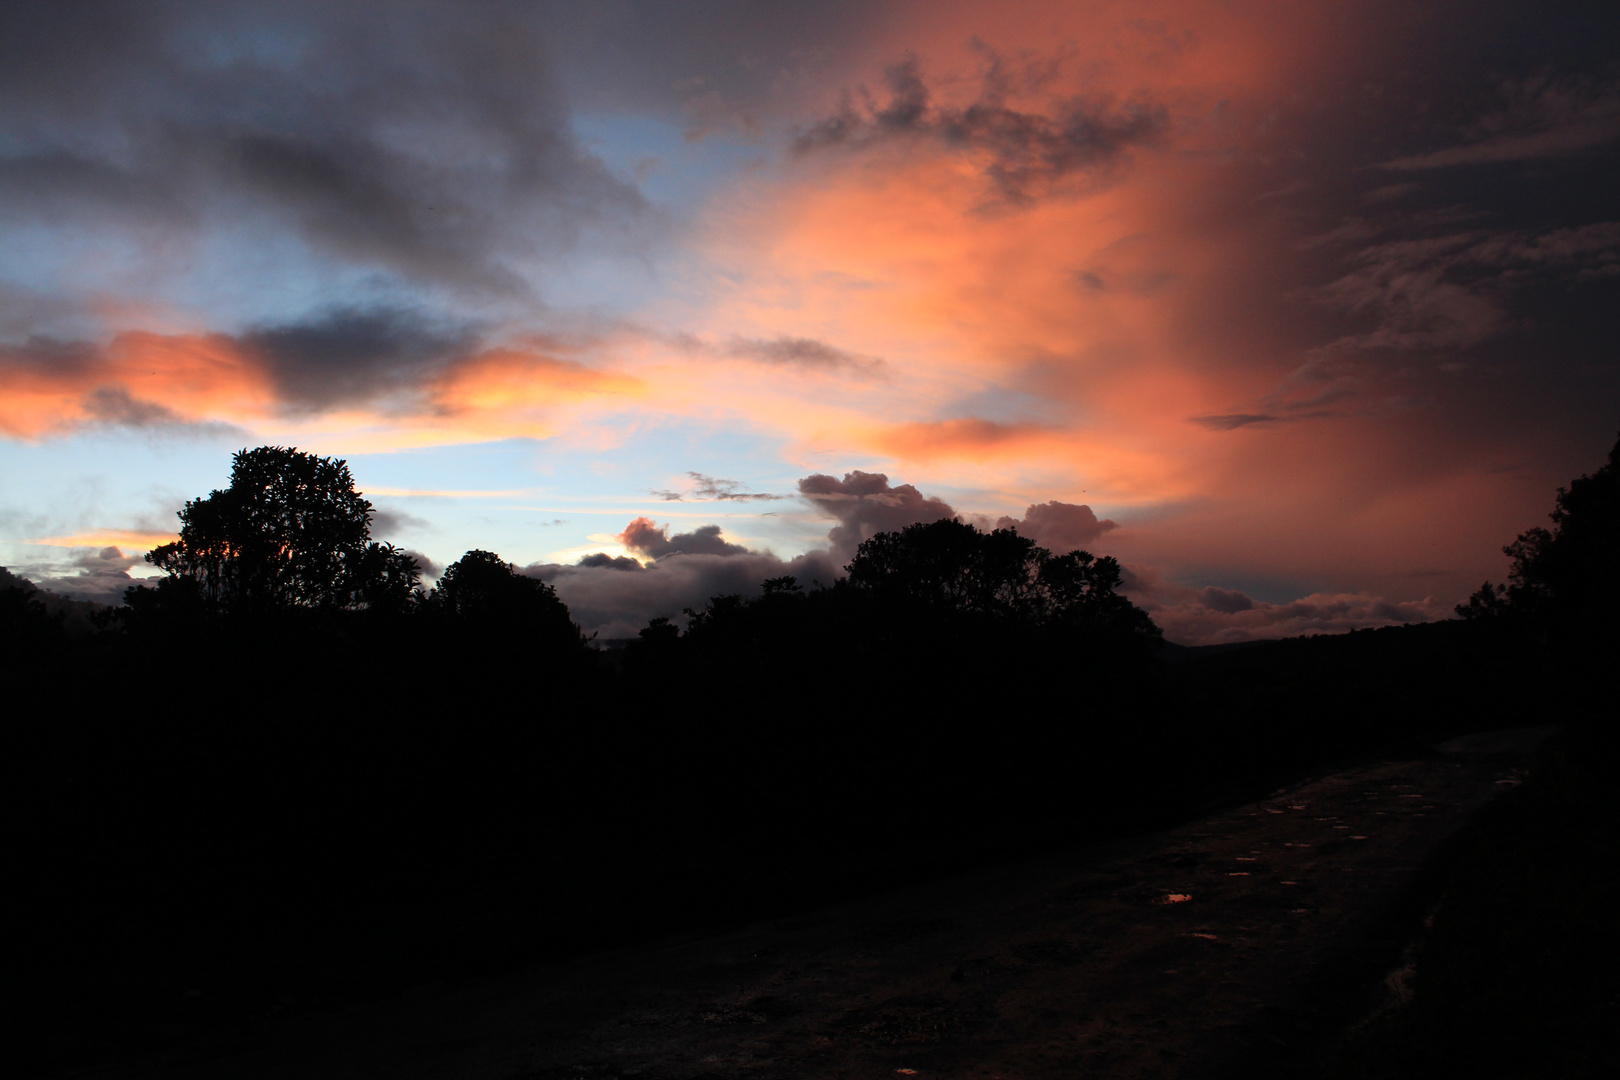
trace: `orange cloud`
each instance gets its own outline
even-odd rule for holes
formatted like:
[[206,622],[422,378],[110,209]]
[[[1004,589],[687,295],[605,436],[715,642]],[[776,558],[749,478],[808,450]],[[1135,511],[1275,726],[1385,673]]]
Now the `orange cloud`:
[[70,347],[38,342],[0,352],[0,431],[11,437],[35,439],[89,424],[115,423],[141,427],[214,421],[251,422],[270,414],[275,400],[263,371],[226,335],[167,335],[141,331],[119,333],[105,347]]
[[178,540],[178,533],[110,529],[70,535],[29,539],[25,543],[58,547],[105,547],[109,546],[144,551]]
[[621,407],[644,392],[644,384],[638,378],[597,370],[578,363],[516,349],[490,349],[454,366],[427,387],[428,416],[511,434],[545,435],[557,430],[559,415],[566,408],[586,403]]
[[436,374],[384,380],[368,402],[317,410],[285,401],[262,353],[225,334],[163,334],[134,330],[117,335],[104,346],[66,346],[35,342],[0,353],[0,434],[35,440],[97,424],[144,428],[223,423],[286,436],[333,435],[355,448],[391,448],[522,436],[547,437],[566,429],[576,413],[618,409],[644,391],[640,380],[518,347],[495,348],[448,360]]
[[1053,431],[1026,424],[1003,424],[981,419],[968,418],[897,425],[877,435],[873,440],[875,445],[898,460],[919,461],[947,457],[980,456],[987,454],[1027,453],[1050,441]]

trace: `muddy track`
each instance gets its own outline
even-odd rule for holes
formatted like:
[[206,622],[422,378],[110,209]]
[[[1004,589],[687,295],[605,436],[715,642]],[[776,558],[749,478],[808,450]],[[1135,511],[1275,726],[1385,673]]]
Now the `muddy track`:
[[1277,1027],[1281,1016],[1308,1042],[1332,1035],[1298,1007],[1311,982],[1403,895],[1426,858],[1480,806],[1515,782],[1538,735],[1463,740],[1433,758],[1366,764],[1161,834],[993,868],[786,919],[602,954],[476,985],[430,990],[349,1013],[268,1024],[245,1042],[124,1075],[196,1078],[355,1078],[501,1080],[861,1077],[1198,1077],[1225,1074],[1253,1054],[1256,1065],[1293,1037]]

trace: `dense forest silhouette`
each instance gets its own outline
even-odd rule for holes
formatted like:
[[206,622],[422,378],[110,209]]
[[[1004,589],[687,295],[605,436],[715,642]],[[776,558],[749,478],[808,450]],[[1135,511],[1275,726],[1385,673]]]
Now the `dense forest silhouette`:
[[0,595],[19,872],[26,881],[22,968],[34,982],[32,1025],[43,1072],[150,1048],[147,1018],[201,990],[195,1012],[221,1024],[281,1001],[383,992],[414,979],[495,970],[656,934],[775,912],[1044,848],[1155,828],[1371,753],[1412,752],[1458,732],[1563,720],[1586,724],[1604,746],[1616,604],[1617,446],[1604,467],[1559,492],[1551,530],[1531,529],[1506,549],[1514,562],[1506,585],[1486,585],[1448,622],[1204,650],[1173,647],[1122,593],[1118,562],[1086,552],[1051,553],[1009,528],[985,532],[950,518],[865,540],[839,581],[807,588],[788,576],[764,581],[757,595],[717,595],[680,625],[658,617],[622,648],[586,639],[553,589],[488,551],[469,551],[426,588],[410,554],[370,539],[370,508],[344,462],[272,446],[237,453],[228,487],[184,504],[179,539],[148,556],[166,575],[74,632],[46,595],[7,574]]

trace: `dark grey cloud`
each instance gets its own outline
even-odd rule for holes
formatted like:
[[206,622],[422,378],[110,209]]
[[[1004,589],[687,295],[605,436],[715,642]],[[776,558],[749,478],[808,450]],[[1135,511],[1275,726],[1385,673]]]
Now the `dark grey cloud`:
[[1202,588],[1197,601],[1210,610],[1230,614],[1252,610],[1255,604],[1248,596],[1239,591],[1222,589],[1214,586]]
[[182,422],[181,418],[170,409],[158,403],[134,399],[122,386],[103,386],[86,393],[81,401],[85,412],[96,420],[113,425],[142,428],[173,425]]
[[1127,150],[1157,142],[1169,129],[1169,113],[1163,105],[1145,100],[1121,102],[1107,96],[1073,97],[1052,103],[1048,111],[1022,111],[1007,104],[1014,95],[1037,90],[1055,74],[1056,62],[1033,58],[1014,68],[987,50],[977,98],[964,108],[938,104],[914,57],[890,68],[886,77],[888,100],[880,104],[864,87],[835,113],[804,131],[793,144],[795,152],[802,155],[833,147],[860,148],[900,140],[916,140],[987,155],[988,163],[982,169],[1000,201],[1018,206],[1060,189],[1063,183],[1117,162]]
[[1088,505],[1051,501],[1029,506],[1022,520],[1004,516],[996,522],[996,528],[1015,528],[1020,535],[1033,539],[1038,545],[1058,554],[1065,554],[1076,549],[1086,549],[1105,533],[1118,528],[1117,522],[1099,518]]
[[[246,435],[245,430],[229,423],[214,421],[189,421],[160,403],[136,398],[120,385],[108,384],[95,387],[81,395],[80,404],[84,417],[77,421],[62,421],[57,430],[69,430],[78,426],[107,429],[122,429],[139,432],[151,439],[237,439]],[[0,376],[5,375],[13,357],[0,350]]]
[[36,335],[17,342],[0,344],[0,371],[37,375],[72,377],[92,372],[104,360],[104,350],[102,346],[87,341],[68,341],[46,336]]
[[1277,422],[1280,418],[1271,414],[1259,413],[1235,413],[1198,416],[1189,418],[1191,422],[1213,430],[1233,430],[1244,426]]
[[[339,307],[317,312],[302,320],[254,327],[239,334],[210,334],[211,340],[260,368],[289,412],[309,412],[365,402],[396,393],[415,391],[451,366],[475,354],[481,342],[476,330],[467,323],[432,317],[416,309]],[[0,377],[14,373],[60,382],[65,387],[89,385],[79,398],[85,415],[92,424],[205,436],[240,434],[239,429],[222,423],[189,423],[165,405],[134,397],[126,387],[99,377],[115,378],[120,340],[98,343],[35,336],[14,344],[0,343]]]
[[411,384],[437,371],[473,350],[479,339],[469,326],[448,324],[412,310],[336,308],[299,322],[255,328],[233,338],[234,343],[256,359],[273,381],[280,399],[295,408],[316,409],[361,402],[402,383]]
[[620,542],[628,549],[651,558],[660,559],[677,555],[705,555],[726,556],[748,554],[748,548],[723,540],[719,525],[702,525],[691,532],[668,535],[668,527],[656,525],[650,518],[638,517],[631,522],[619,536]]
[[820,90],[827,70],[892,17],[888,5],[867,0],[697,0],[617,0],[601,3],[558,0],[539,4],[558,43],[553,55],[573,100],[590,109],[661,112],[683,124],[688,140],[719,134],[758,138],[764,114]]
[[210,3],[200,1],[142,5],[88,2],[12,5],[0,43],[0,218],[85,225],[113,221],[169,234],[222,215],[236,221],[261,219],[329,256],[415,282],[486,293],[523,294],[527,288],[520,263],[565,249],[591,224],[613,229],[644,220],[642,197],[578,145],[551,66],[550,6],[492,2]]
[[595,568],[622,571],[638,571],[644,568],[637,559],[623,556],[612,556],[604,552],[598,552],[584,556],[577,561],[576,566],[582,568],[591,569]]
[[[131,429],[159,438],[172,437],[202,439],[236,438],[247,434],[244,430],[232,424],[214,421],[195,422],[186,420],[169,408],[158,403],[135,398],[121,385],[103,385],[95,388],[82,395],[81,404],[90,426]],[[0,371],[5,367],[0,360]]]
[[819,512],[838,521],[827,535],[834,557],[842,563],[851,558],[861,542],[880,532],[893,531],[914,523],[932,521],[954,516],[954,510],[939,498],[925,496],[910,483],[891,487],[888,476],[855,470],[845,474],[842,480],[823,474],[815,474],[799,481],[799,493]]
[[431,523],[427,520],[397,509],[379,508],[374,510],[371,516],[371,535],[374,539],[387,540],[397,537],[401,532],[431,528]]
[[117,546],[108,546],[103,548],[79,550],[70,560],[70,565],[77,567],[85,574],[122,574],[131,567],[142,562],[142,556],[138,554],[125,554]]
[[816,339],[799,337],[780,336],[772,339],[734,337],[725,348],[725,355],[757,360],[768,363],[873,374],[882,369],[883,361],[877,358],[851,353]]
[[424,578],[437,578],[443,570],[441,566],[428,556],[418,551],[411,549],[404,549],[404,553],[415,560]]

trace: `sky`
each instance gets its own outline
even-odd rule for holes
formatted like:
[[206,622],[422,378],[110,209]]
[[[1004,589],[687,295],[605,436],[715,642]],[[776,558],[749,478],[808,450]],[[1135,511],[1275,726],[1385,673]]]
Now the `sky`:
[[80,3],[9,4],[0,54],[0,563],[61,593],[108,601],[153,571],[143,553],[173,537],[181,504],[227,484],[232,452],[269,443],[345,458],[376,511],[373,534],[417,553],[429,575],[476,547],[551,581],[586,630],[609,638],[783,573],[827,583],[872,533],[949,515],[1120,559],[1129,593],[1177,643],[1202,644],[1442,619],[1484,579],[1504,577],[1503,543],[1546,518],[1557,486],[1600,466],[1620,421],[1620,12],[1583,3],[904,0],[708,0]]

